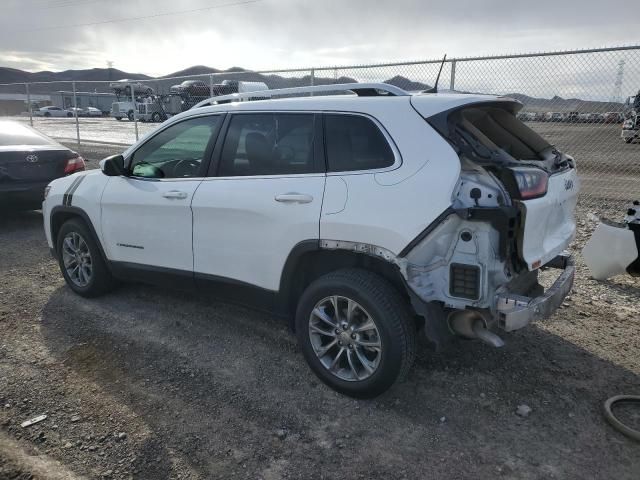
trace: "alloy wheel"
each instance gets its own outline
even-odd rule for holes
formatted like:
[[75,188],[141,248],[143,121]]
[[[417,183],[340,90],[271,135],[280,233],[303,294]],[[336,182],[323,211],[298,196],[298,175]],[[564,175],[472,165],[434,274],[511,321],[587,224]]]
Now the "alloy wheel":
[[91,281],[93,274],[93,265],[91,256],[88,245],[82,236],[76,232],[69,232],[64,238],[62,244],[62,256],[64,267],[69,279],[78,287],[86,287]]
[[379,365],[382,353],[382,344],[379,332],[374,320],[361,305],[354,300],[343,296],[334,295],[323,299],[317,303],[311,313],[309,320],[309,334],[312,347],[321,364],[333,375],[345,381],[362,381],[374,374]]

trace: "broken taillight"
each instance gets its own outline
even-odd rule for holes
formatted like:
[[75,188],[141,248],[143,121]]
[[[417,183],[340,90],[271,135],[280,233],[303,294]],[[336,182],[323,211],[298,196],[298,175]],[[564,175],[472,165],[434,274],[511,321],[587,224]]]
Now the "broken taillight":
[[545,171],[537,168],[512,168],[511,171],[518,189],[520,198],[524,200],[537,198],[545,195],[547,191],[549,176]]
[[78,155],[69,159],[68,159],[66,164],[64,170],[65,175],[85,170],[85,163],[84,158]]

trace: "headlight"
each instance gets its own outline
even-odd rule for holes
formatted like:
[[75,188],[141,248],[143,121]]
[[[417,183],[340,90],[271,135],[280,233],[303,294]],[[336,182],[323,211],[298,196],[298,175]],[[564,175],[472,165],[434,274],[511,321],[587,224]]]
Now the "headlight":
[[50,191],[51,187],[51,185],[47,185],[45,188],[44,193],[44,199],[46,199]]

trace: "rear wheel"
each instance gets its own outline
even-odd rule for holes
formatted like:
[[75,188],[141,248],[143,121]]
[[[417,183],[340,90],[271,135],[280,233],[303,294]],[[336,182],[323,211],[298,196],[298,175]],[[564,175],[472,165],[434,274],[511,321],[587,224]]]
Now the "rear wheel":
[[86,297],[98,296],[108,292],[115,286],[115,281],[111,274],[92,234],[86,225],[80,219],[71,219],[63,224],[58,234],[56,249],[61,270],[67,284],[74,292]]
[[305,358],[313,371],[323,382],[338,392],[358,398],[371,398],[381,394],[406,375],[414,360],[416,340],[415,325],[405,302],[398,292],[383,278],[366,270],[348,269],[330,273],[313,282],[304,292],[299,302],[296,314],[296,333]]
[[122,117],[114,117],[117,121],[121,121],[122,119]]
[[161,116],[158,112],[154,112],[152,116],[152,121],[157,123],[160,122],[161,122]]
[[128,120],[130,121],[134,121],[134,113],[133,111],[129,111],[127,115]]
[[44,117],[51,117],[51,113],[49,112],[45,112],[44,115]]

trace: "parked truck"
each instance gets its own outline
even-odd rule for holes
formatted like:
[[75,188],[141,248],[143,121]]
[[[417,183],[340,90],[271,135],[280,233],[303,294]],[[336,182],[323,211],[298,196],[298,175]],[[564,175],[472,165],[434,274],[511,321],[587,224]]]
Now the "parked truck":
[[622,125],[621,138],[627,143],[632,143],[636,138],[640,138],[640,89],[635,96],[628,97],[625,103],[624,112],[623,110],[624,120]]

